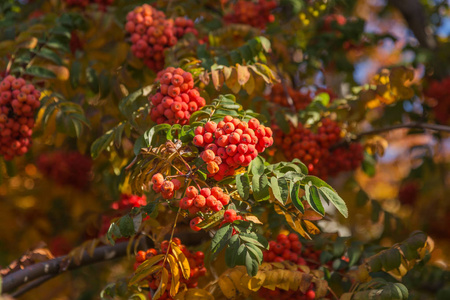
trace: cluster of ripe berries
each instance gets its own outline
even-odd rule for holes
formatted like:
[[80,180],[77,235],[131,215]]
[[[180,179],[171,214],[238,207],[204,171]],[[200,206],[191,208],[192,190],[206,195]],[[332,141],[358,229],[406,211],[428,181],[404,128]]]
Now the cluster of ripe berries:
[[450,81],[450,76],[440,81],[432,81],[427,89],[426,88],[425,94],[426,96],[435,99],[436,103],[433,107],[433,111],[436,119],[439,123],[444,124],[449,124],[450,108],[450,95],[449,91]]
[[[290,261],[298,265],[305,265],[309,264],[301,257],[310,255],[308,248],[302,252],[303,246],[299,239],[297,234],[293,233],[287,235],[279,234],[276,241],[269,241],[269,250],[263,252],[263,261],[268,262],[275,262]],[[301,291],[289,291],[281,290],[277,288],[273,291],[268,289],[263,288],[258,291],[261,298],[268,299],[290,299],[299,299],[304,300],[315,299],[315,293],[313,289],[313,285],[312,284],[306,293],[302,293]],[[301,271],[301,267],[297,270]],[[308,249],[308,255],[306,252]]]
[[[315,92],[309,91],[305,92],[299,91],[291,87],[287,87],[288,93],[292,100],[296,111],[304,110],[312,101],[316,95],[323,93],[327,93],[330,97],[330,101],[332,101],[337,97],[332,90],[324,88],[318,88]],[[268,100],[281,106],[290,107],[284,88],[282,84],[275,84],[271,90],[271,94],[267,96]]]
[[207,122],[204,126],[198,126],[195,130],[195,136],[193,140],[194,145],[206,149],[199,155],[207,165],[207,169],[210,174],[208,175],[218,181],[227,176],[233,175],[235,170],[239,167],[245,167],[262,152],[273,144],[272,132],[271,128],[261,125],[257,119],[253,118],[247,123],[231,116],[225,116],[224,119],[217,124],[212,121]]
[[346,147],[340,147],[331,151],[330,147],[342,140],[341,135],[341,129],[337,123],[327,118],[323,118],[316,134],[309,129],[300,124],[295,129],[292,125],[290,132],[286,134],[279,130],[275,136],[275,142],[282,148],[287,159],[291,160],[298,157],[308,168],[310,173],[325,179],[329,176],[335,176],[339,173],[356,169],[360,164],[363,158],[363,147],[358,143],[353,143]]
[[164,50],[171,47],[177,43],[178,39],[182,37],[185,33],[191,32],[197,34],[192,20],[181,21],[185,18],[178,18],[175,20],[166,18],[164,12],[158,10],[147,4],[143,4],[127,14],[126,20],[125,29],[131,36],[130,40],[132,44],[131,49],[134,55],[138,58],[143,60],[147,67],[156,72],[164,68]]
[[251,1],[239,0],[233,7],[233,12],[225,16],[224,18],[227,23],[247,24],[253,27],[262,29],[266,28],[267,23],[272,23],[275,19],[274,15],[270,13],[277,5],[275,1],[271,0],[260,0],[256,3]]
[[151,120],[159,124],[165,123],[172,124],[179,124],[183,125],[188,124],[191,114],[195,112],[205,105],[205,100],[194,87],[194,82],[192,74],[183,70],[180,68],[169,67],[159,73],[156,80],[160,82],[160,87],[155,95],[149,96],[149,101],[151,102],[152,106],[150,113]]
[[152,186],[153,190],[157,193],[161,193],[162,197],[167,200],[173,198],[175,194],[176,191],[180,189],[181,185],[181,182],[177,179],[176,178],[172,179],[165,179],[163,175],[161,173],[157,173],[153,175],[151,180],[153,185]]
[[[334,29],[333,28],[333,24],[335,24],[339,26],[344,26],[347,22],[347,20],[345,16],[338,14],[331,14],[324,17],[323,22],[322,31],[327,32],[332,32],[336,30]],[[338,35],[341,35],[341,33],[337,31]]]
[[31,139],[32,131],[35,122],[34,117],[35,111],[39,108],[40,104],[39,100],[40,96],[40,92],[31,84],[27,84],[23,78],[16,78],[8,74],[0,83],[0,154],[6,160],[11,160],[16,156],[20,156],[25,154],[31,146]]
[[[306,93],[301,92],[292,88],[293,87],[287,87],[289,96],[290,96],[297,111],[303,110],[311,103],[313,98],[310,92]],[[268,96],[268,100],[281,106],[288,107],[290,106],[287,98],[285,92],[284,88],[282,84],[275,84],[272,88],[271,94]]]
[[90,4],[96,3],[97,4],[104,10],[107,6],[109,6],[113,4],[114,0],[65,0],[66,4],[70,7],[77,7],[84,8],[88,6]]
[[412,205],[417,201],[419,194],[420,190],[419,185],[417,181],[407,181],[402,184],[399,189],[398,195],[398,199],[402,205]]
[[[180,276],[180,285],[185,284],[187,288],[197,288],[199,278],[205,276],[207,271],[204,265],[204,253],[200,251],[193,253],[188,250],[185,245],[181,244],[180,239],[175,237],[172,240],[180,249],[188,260],[190,268],[190,275],[189,279],[186,279],[182,276]],[[146,251],[139,251],[136,255],[136,261],[133,268],[135,269],[146,260],[154,256],[161,254],[166,254],[169,246],[169,241],[166,240],[161,243],[160,251],[153,248]],[[151,275],[146,278],[149,284],[149,288],[154,291],[158,288],[160,281],[160,276],[158,272],[157,274]],[[170,267],[167,262],[166,268],[169,272],[169,279],[166,290],[159,299],[174,299],[169,294],[171,279]],[[172,249],[170,249],[168,253],[172,254]],[[162,265],[164,261],[162,261],[157,264]],[[179,270],[179,274],[181,274],[181,270]],[[149,295],[151,300],[151,295]]]
[[90,178],[90,174],[92,167],[92,159],[76,151],[67,152],[63,151],[58,151],[51,153],[45,153],[39,156],[37,162],[37,167],[39,170],[45,177],[49,178],[58,184],[64,186],[71,186],[81,190],[85,189],[89,186]]

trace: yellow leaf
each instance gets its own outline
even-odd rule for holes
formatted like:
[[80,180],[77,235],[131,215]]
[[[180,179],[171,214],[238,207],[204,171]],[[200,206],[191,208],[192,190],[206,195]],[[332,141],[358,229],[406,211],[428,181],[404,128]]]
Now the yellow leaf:
[[172,280],[170,290],[170,294],[172,297],[176,295],[178,291],[180,284],[180,280],[179,282],[180,277],[179,270],[177,263],[173,255],[170,254],[169,253],[167,258],[170,266],[172,276]]
[[184,254],[180,249],[177,244],[176,245],[173,241],[171,244],[172,251],[173,249],[173,254],[176,260],[180,267],[183,274],[183,276],[185,279],[189,279],[190,275],[190,267],[189,262]]
[[316,225],[311,222],[307,220],[304,220],[305,226],[306,224],[306,229],[308,233],[315,235],[320,233],[320,231]]
[[328,283],[326,280],[314,279],[313,281],[315,284],[316,299],[317,298],[321,299],[319,298],[325,297],[328,291]]
[[152,298],[152,299],[156,300],[160,298],[165,291],[167,287],[168,279],[168,273],[167,269],[163,268],[162,269],[161,280],[157,290],[156,291]]
[[214,87],[216,90],[220,90],[225,80],[223,73],[221,70],[213,69],[211,69],[211,75]]
[[244,88],[249,95],[251,95],[253,92],[255,88],[255,81],[253,76],[250,76],[247,82],[244,86]]
[[179,300],[214,300],[214,298],[210,293],[205,290],[197,288],[193,288],[195,289],[189,289],[178,294],[174,299]]
[[242,284],[242,278],[245,273],[246,275],[246,270],[242,268],[233,268],[228,274],[228,276],[232,281],[239,292],[246,296],[250,295],[249,294],[249,290]]
[[132,285],[138,282],[150,274],[152,274],[149,272],[155,272],[156,269],[152,269],[153,266],[164,258],[164,254],[160,254],[153,257],[145,261],[140,265],[138,267],[135,272],[135,274],[131,279],[129,282],[129,285]]
[[238,93],[241,87],[237,79],[237,73],[236,68],[232,67],[231,67],[231,71],[228,77],[225,82],[226,82],[227,87],[231,89],[234,94]]
[[256,224],[264,224],[254,215],[250,214],[246,214],[244,215],[246,220],[252,222]]
[[248,67],[237,64],[237,77],[238,83],[242,86],[246,84],[250,78],[251,76],[250,71],[249,73]]
[[20,48],[31,49],[35,48],[38,42],[38,39],[34,37],[28,37],[30,38],[25,38],[18,43],[15,47]]
[[230,299],[234,299],[236,296],[236,289],[232,281],[229,277],[225,276],[221,276],[218,281],[219,286],[226,298]]

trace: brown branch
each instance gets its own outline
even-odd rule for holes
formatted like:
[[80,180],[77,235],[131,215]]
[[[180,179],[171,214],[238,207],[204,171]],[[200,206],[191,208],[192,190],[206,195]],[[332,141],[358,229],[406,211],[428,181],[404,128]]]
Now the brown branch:
[[[28,285],[17,291],[16,294],[22,294],[29,290],[34,288],[46,281],[66,271],[93,264],[125,256],[127,252],[128,241],[115,244],[114,246],[101,246],[96,248],[92,256],[91,256],[85,251],[79,264],[77,264],[72,260],[66,256],[59,257],[54,259],[34,264],[23,269],[6,275],[2,280],[2,294],[10,293],[21,286],[28,283]],[[137,248],[143,248],[146,242],[153,243],[150,241],[141,240]]]
[[418,122],[412,122],[410,123],[394,125],[362,132],[349,139],[347,139],[337,143],[331,147],[331,150],[347,145],[352,142],[358,141],[363,137],[369,135],[376,135],[381,133],[395,130],[400,129],[407,129],[405,128],[414,129],[420,129],[437,131],[450,133],[450,126],[435,124],[424,123]]

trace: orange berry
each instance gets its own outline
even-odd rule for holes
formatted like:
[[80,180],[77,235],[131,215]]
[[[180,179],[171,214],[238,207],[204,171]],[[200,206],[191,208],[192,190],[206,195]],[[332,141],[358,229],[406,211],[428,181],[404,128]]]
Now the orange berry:
[[153,175],[151,180],[153,184],[158,185],[162,185],[164,181],[164,177],[161,173],[157,173]]
[[189,186],[186,190],[186,196],[190,198],[194,198],[198,195],[198,191],[196,187],[192,186]]
[[210,174],[214,174],[218,172],[219,171],[219,167],[217,163],[213,161],[207,163],[207,169]]

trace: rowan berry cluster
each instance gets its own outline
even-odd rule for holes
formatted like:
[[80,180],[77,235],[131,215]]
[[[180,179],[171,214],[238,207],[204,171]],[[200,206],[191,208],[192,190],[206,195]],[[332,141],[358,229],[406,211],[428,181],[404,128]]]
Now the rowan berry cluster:
[[178,179],[172,178],[174,179],[165,179],[163,175],[161,173],[157,173],[152,176],[151,182],[152,180],[152,189],[157,193],[161,193],[161,194],[163,198],[168,200],[173,198],[176,191],[180,189],[181,185],[181,183]]
[[60,185],[66,186],[67,185],[81,190],[85,189],[89,186],[90,178],[90,174],[92,167],[92,160],[90,157],[83,155],[76,151],[67,152],[63,151],[59,151],[51,153],[45,153],[40,156],[37,161],[37,167],[42,174]]
[[[193,253],[188,250],[185,245],[181,244],[180,239],[175,237],[172,240],[180,249],[188,260],[190,268],[190,275],[189,279],[186,279],[182,276],[180,276],[180,283],[181,285],[185,284],[187,288],[197,288],[199,278],[205,276],[207,271],[204,265],[204,253],[200,251]],[[166,254],[169,246],[169,241],[166,240],[161,243],[160,250],[153,248],[149,249],[146,251],[139,251],[136,255],[136,261],[134,265],[135,270],[140,264],[154,256],[161,254]],[[147,277],[150,289],[155,290],[158,288],[160,281],[160,277],[158,273]],[[167,264],[166,269],[169,270],[169,279],[166,290],[159,299],[174,299],[169,294],[171,283],[172,274],[170,272],[170,268]],[[160,261],[157,265],[162,265],[164,261]],[[170,249],[168,254],[172,254],[172,249]],[[182,273],[180,268],[179,273]]]
[[400,188],[398,194],[398,200],[399,200],[401,204],[411,205],[415,203],[417,201],[419,194],[419,185],[417,181],[409,181],[404,183],[400,186]]
[[188,19],[183,17],[179,17],[174,20],[175,26],[175,34],[178,39],[181,39],[184,35],[188,33],[192,33],[196,36],[198,35],[198,31],[196,30],[194,26],[194,22],[190,19]]
[[281,130],[277,130],[275,137],[275,141],[283,150],[286,157],[290,160],[297,158],[301,160],[308,168],[309,172],[313,175],[319,176],[325,179],[330,175],[335,176],[340,172],[354,170],[359,166],[363,158],[362,147],[359,143],[353,143],[346,147],[340,147],[330,151],[330,147],[342,140],[341,135],[341,129],[337,123],[327,118],[323,118],[316,134],[301,124],[299,124],[295,129],[292,125],[289,134],[284,134]]
[[112,203],[111,208],[115,210],[121,210],[130,209],[134,207],[139,207],[144,206],[147,204],[147,200],[145,195],[140,196],[136,195],[128,194],[121,194],[120,198],[117,202]]
[[434,99],[437,103],[433,107],[433,111],[436,119],[439,123],[444,124],[449,124],[450,108],[450,95],[449,91],[450,81],[450,76],[440,81],[432,81],[427,89],[426,88],[425,94],[426,96]]
[[[269,250],[263,252],[263,261],[268,262],[275,262],[290,261],[300,266],[308,264],[302,256],[307,257],[306,253],[309,249],[304,250],[301,242],[300,242],[297,234],[292,233],[288,235],[279,234],[276,241],[269,241]],[[312,283],[308,290],[304,294],[300,291],[286,291],[276,288],[275,290],[271,290],[264,288],[260,289],[259,296],[265,299],[273,299],[274,296],[277,299],[315,299],[315,294]],[[300,267],[297,270],[302,271]]]
[[134,55],[138,58],[143,60],[147,67],[156,72],[160,71],[164,66],[164,50],[171,47],[177,43],[178,39],[182,37],[185,33],[191,32],[196,35],[199,34],[195,28],[192,20],[180,17],[174,20],[167,18],[163,12],[158,10],[147,4],[143,4],[127,14],[127,21],[125,25],[125,30],[131,35],[130,40],[132,44],[131,49]]
[[[224,206],[229,204],[230,200],[229,195],[225,193],[222,189],[218,187],[208,188],[209,187],[203,188],[199,191],[195,186],[189,186],[186,190],[185,197],[180,200],[180,208],[188,211],[191,215],[195,215],[199,212],[205,213],[216,212],[222,210]],[[190,220],[190,227],[195,231],[202,230],[196,225],[204,219],[198,216]]]
[[[304,93],[294,89],[290,87],[287,87],[289,96],[290,96],[297,111],[303,110],[311,103],[313,98],[311,93]],[[286,107],[290,107],[283,85],[281,84],[275,84],[272,88],[271,94],[268,96],[268,100],[279,105]]]
[[40,105],[39,98],[41,93],[31,84],[27,84],[23,78],[19,78],[9,75],[4,78],[0,83],[0,154],[6,160],[10,160],[17,156],[25,155],[31,145],[31,140],[32,130],[34,126],[34,114],[36,110]]
[[233,7],[233,12],[225,16],[224,18],[226,22],[230,23],[247,24],[251,26],[256,28],[265,29],[268,23],[272,23],[275,19],[274,15],[270,13],[277,5],[275,1],[271,0],[259,0],[257,3],[250,1],[239,0]]
[[189,123],[190,115],[205,105],[205,100],[195,88],[192,74],[179,68],[170,67],[158,73],[157,80],[161,84],[156,94],[148,97],[153,107],[151,108],[150,115],[151,119],[158,124],[166,123],[171,124],[179,124],[184,125]]
[[272,132],[271,128],[261,125],[259,121],[254,118],[246,122],[230,116],[225,116],[224,119],[217,124],[213,121],[209,121],[203,126],[198,126],[195,130],[195,136],[193,142],[197,147],[203,147],[205,150],[201,152],[200,156],[207,166],[209,177],[213,177],[218,181],[227,176],[233,175],[235,170],[239,167],[245,167],[262,152],[273,144]]
[[345,16],[338,14],[331,14],[324,17],[323,24],[322,30],[326,32],[330,32],[334,31],[333,26],[333,24],[337,24],[338,26],[342,26],[346,24],[347,22],[347,20]]

